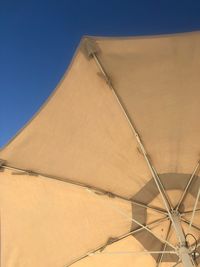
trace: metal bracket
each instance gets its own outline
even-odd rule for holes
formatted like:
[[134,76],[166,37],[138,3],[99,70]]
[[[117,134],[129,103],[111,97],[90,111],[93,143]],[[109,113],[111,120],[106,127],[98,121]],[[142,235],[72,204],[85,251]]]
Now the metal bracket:
[[101,248],[100,249],[99,251],[101,252],[104,251],[107,246],[113,243],[114,243],[114,241],[118,239],[114,238],[110,237],[110,239],[109,237],[105,245]]
[[22,172],[18,171],[16,172],[12,172],[12,174],[17,175],[25,175],[34,176],[38,176],[38,174],[33,171],[29,170],[25,170]]
[[6,162],[5,160],[1,159],[0,160],[0,171],[4,171],[4,166]]
[[100,52],[100,50],[95,41],[91,38],[86,37],[82,40],[80,49],[86,57],[87,59],[91,59],[93,56],[95,54]]

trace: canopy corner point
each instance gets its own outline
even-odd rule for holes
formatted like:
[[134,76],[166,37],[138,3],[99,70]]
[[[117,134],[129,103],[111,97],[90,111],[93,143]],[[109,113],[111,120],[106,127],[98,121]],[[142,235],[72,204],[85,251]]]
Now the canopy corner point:
[[100,50],[97,44],[94,39],[93,39],[89,37],[84,37],[81,43],[80,48],[80,49],[87,59],[91,59],[92,58],[94,54],[96,54],[100,52]]

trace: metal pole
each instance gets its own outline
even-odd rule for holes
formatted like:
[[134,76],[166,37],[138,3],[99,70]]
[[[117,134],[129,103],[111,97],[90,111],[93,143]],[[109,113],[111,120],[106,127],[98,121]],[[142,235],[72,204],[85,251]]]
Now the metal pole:
[[194,265],[192,259],[190,255],[190,251],[187,246],[187,241],[186,243],[185,235],[182,228],[181,223],[180,216],[178,212],[173,212],[172,214],[173,220],[175,224],[176,225],[175,230],[177,237],[180,241],[179,245],[178,254],[181,260],[184,267],[194,267]]

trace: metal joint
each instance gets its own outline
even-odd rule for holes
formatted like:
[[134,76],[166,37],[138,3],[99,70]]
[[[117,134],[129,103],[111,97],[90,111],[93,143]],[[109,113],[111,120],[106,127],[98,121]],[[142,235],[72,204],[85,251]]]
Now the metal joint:
[[30,176],[38,176],[38,174],[33,171],[29,170],[26,170],[25,173]]
[[6,162],[5,160],[1,159],[0,160],[0,171],[3,171],[4,170],[4,166]]
[[105,196],[106,195],[110,198],[115,198],[115,195],[113,193],[109,192],[105,192]]
[[94,190],[95,194],[107,196],[110,198],[115,198],[115,196],[112,192],[106,191],[104,193],[102,192],[95,191]]
[[113,243],[116,239],[117,238],[113,238],[112,237],[108,238],[108,239],[105,245],[99,249],[99,253],[100,252],[104,251],[107,246]]

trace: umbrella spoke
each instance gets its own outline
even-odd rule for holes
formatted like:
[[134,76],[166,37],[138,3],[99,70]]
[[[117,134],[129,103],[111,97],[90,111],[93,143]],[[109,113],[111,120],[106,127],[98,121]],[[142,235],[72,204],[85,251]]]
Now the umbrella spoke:
[[[185,222],[187,224],[188,224],[189,227],[191,222],[185,218],[183,217],[181,217],[181,220]],[[200,227],[199,227],[193,223],[192,222],[191,227],[192,227],[199,231],[200,231]]]
[[159,192],[160,193],[164,203],[166,209],[171,220],[173,220],[173,218],[171,218],[170,209],[173,209],[172,205],[164,187],[155,169],[152,164],[149,156],[147,153],[142,141],[130,116],[126,108],[120,98],[120,97],[113,86],[111,80],[99,59],[94,51],[91,55],[95,61],[100,70],[109,86],[112,91],[112,92],[124,115],[136,139],[139,146],[144,157],[148,167],[155,182]]
[[182,194],[180,199],[176,207],[176,210],[178,210],[184,199],[193,180],[196,174],[198,173],[200,165],[200,162],[198,162],[197,165],[196,165],[194,170],[190,177],[190,178],[184,190],[183,194]]
[[129,200],[133,203],[131,204],[134,204],[138,206],[144,207],[144,208],[153,210],[154,211],[160,213],[164,215],[168,215],[168,213],[164,210],[160,208],[153,206],[144,204],[140,202],[133,200]]
[[120,251],[106,252],[102,252],[102,254],[177,254],[176,251],[150,251],[147,250],[143,251]]
[[[159,256],[159,261],[158,259],[157,267],[159,267],[162,262],[163,257],[167,246],[166,242],[163,246],[163,250],[162,248],[163,253]],[[166,238],[167,242],[168,241],[170,232],[171,230],[171,220],[170,223],[167,233]]]
[[97,53],[92,53],[92,55],[97,65],[105,78],[105,79],[112,91],[114,96],[120,107],[135,137],[137,141],[149,169],[158,189],[159,193],[160,193],[166,209],[170,218],[173,222],[173,219],[169,211],[173,209],[171,202],[157,173],[150,160],[150,158],[146,151],[146,150],[140,137],[133,122],[128,113],[128,112],[125,107],[116,91],[111,82],[111,80],[99,59],[96,54]]
[[181,263],[180,259],[176,264],[171,267],[175,267],[177,266]]
[[[186,215],[193,212],[193,210],[188,210],[190,211],[185,211],[181,213],[181,216]],[[200,209],[196,209],[195,212],[200,212]]]
[[[164,239],[160,237],[156,234],[150,229],[145,225],[141,224],[140,222],[135,219],[131,217],[115,206],[114,205],[110,205],[111,207],[121,214],[126,218],[132,221],[143,228],[150,233],[159,240],[163,243],[167,243],[168,245],[174,249],[176,249],[175,246],[170,243]],[[168,219],[168,215],[166,218],[162,218],[164,219]]]
[[167,212],[164,210],[158,207],[145,204],[144,203],[133,200],[105,190],[95,187],[82,183],[76,182],[70,179],[51,175],[45,174],[38,172],[27,170],[3,164],[2,164],[1,168],[7,169],[16,172],[13,174],[19,175],[21,174],[33,176],[39,176],[47,178],[56,180],[70,184],[76,186],[89,190],[91,192],[95,193],[95,194],[100,196],[102,195],[107,196],[113,198],[117,198],[130,203],[130,204],[134,204],[144,208],[153,210],[164,215],[167,215]]
[[191,219],[189,225],[189,231],[192,225],[195,214],[195,210],[196,210],[200,195],[200,185],[199,187],[196,199],[192,214]]
[[191,259],[194,266],[197,267],[197,265],[192,256],[191,255]]
[[[103,245],[99,247],[88,252],[82,256],[74,260],[74,261],[67,265],[64,266],[67,267],[68,267],[85,258],[93,255],[98,252],[102,252],[106,247],[112,244],[120,241],[126,238],[131,235],[133,235],[139,232],[144,230],[144,227],[142,226],[137,229],[130,231],[127,233],[120,236],[116,238],[109,238],[107,242]],[[168,218],[169,217],[164,217],[166,218],[159,219],[152,222],[146,225],[146,227],[151,227],[151,229],[152,229],[158,225],[162,222],[166,221]]]

